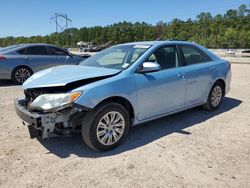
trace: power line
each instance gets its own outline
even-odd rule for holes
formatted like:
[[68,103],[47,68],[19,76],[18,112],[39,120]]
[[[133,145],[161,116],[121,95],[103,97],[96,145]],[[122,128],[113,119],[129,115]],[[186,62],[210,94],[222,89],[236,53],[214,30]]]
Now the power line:
[[[64,30],[67,30],[68,29],[69,22],[72,23],[72,20],[68,18],[67,14],[57,13],[55,13],[55,16],[51,18],[50,19],[50,20],[54,20],[56,25],[56,33],[61,32]],[[70,33],[67,31],[67,38],[66,43],[68,47],[68,45],[69,37]],[[63,23],[59,22],[59,20],[60,18],[66,22],[61,22]]]
[[[69,21],[71,24],[72,20],[68,18],[67,14],[57,13],[55,13],[55,16],[51,18],[50,19],[50,20],[54,20],[56,25],[56,33],[61,32],[65,29],[69,29],[68,28]],[[65,22],[61,23],[59,22],[59,18],[63,19]]]

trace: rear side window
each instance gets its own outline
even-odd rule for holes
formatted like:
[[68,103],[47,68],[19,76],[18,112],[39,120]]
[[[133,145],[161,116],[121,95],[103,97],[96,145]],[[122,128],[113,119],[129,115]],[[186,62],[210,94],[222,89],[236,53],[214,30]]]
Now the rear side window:
[[207,56],[209,55],[207,55],[199,49],[193,46],[181,46],[182,51],[187,65],[197,64],[198,63],[202,63],[207,62],[212,60]]
[[33,46],[31,47],[27,47],[25,53],[27,55],[48,55],[45,47],[43,46]]
[[54,47],[48,47],[47,46],[49,55],[58,55],[67,56],[68,54],[68,53],[61,49]]

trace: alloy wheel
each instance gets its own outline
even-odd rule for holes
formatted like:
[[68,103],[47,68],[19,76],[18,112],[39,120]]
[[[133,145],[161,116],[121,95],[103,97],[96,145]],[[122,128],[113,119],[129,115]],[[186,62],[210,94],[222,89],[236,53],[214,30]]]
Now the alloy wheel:
[[28,69],[24,68],[21,68],[16,71],[14,76],[16,81],[21,84],[25,82],[31,75],[30,71]]
[[220,103],[222,98],[222,91],[221,87],[217,85],[215,88],[214,86],[214,88],[211,95],[211,103],[213,107],[217,107]]
[[106,113],[100,120],[97,126],[97,128],[96,132],[98,141],[102,144],[108,146],[114,144],[119,141],[119,140],[122,136],[124,134],[125,126],[125,120],[123,116],[120,112],[115,111],[111,111],[111,112]]

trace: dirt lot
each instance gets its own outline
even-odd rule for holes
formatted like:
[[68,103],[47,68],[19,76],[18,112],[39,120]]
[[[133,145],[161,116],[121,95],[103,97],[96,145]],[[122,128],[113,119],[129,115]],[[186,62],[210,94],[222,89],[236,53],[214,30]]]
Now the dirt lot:
[[250,187],[250,65],[232,65],[233,77],[231,91],[224,101],[220,109],[214,112],[207,112],[198,108],[145,124],[132,129],[126,142],[118,148],[112,151],[104,153],[97,153],[90,150],[82,143],[81,136],[58,138],[41,141],[29,139],[27,128],[23,126],[15,114],[13,106],[13,99],[22,96],[22,90],[17,86],[8,86],[8,83],[1,82],[0,93],[0,107],[1,111],[0,118],[0,187],[121,187]]

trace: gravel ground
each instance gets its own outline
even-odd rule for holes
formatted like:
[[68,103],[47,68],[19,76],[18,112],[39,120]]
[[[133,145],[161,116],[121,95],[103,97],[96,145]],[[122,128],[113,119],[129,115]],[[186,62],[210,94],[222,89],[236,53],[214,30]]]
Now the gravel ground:
[[42,141],[29,139],[27,128],[22,125],[20,120],[15,114],[13,106],[13,99],[22,96],[22,92],[20,88],[1,81],[0,94],[1,99],[0,104],[0,187],[119,187],[242,187],[250,187],[250,69],[250,65],[244,65],[232,64],[233,73],[231,91],[224,101],[220,109],[214,112],[207,112],[197,108],[139,126],[132,128],[128,138],[123,145],[113,151],[102,153],[93,152],[84,145],[79,134],[73,137],[53,138]]

